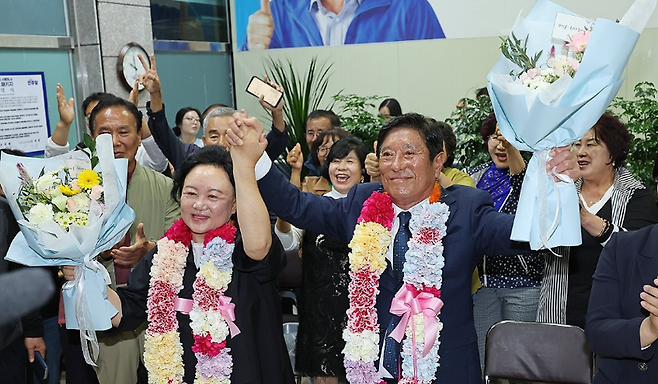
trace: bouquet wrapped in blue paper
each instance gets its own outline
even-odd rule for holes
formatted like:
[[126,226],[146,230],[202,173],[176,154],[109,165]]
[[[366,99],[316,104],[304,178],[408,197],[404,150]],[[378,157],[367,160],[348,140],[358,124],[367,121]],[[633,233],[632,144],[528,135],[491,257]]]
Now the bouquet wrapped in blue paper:
[[500,130],[504,137],[518,149],[534,152],[526,173],[512,233],[512,240],[529,242],[533,250],[558,246],[575,246],[581,244],[581,236],[578,197],[572,180],[564,175],[558,182],[547,174],[545,167],[550,149],[571,144],[576,141],[594,125],[616,95],[623,81],[622,74],[638,39],[656,5],[656,0],[637,0],[619,23],[603,19],[587,20],[547,0],[538,0],[525,19],[517,20],[508,39],[501,46],[502,55],[488,75],[488,89]]
[[[101,252],[109,249],[122,240],[134,220],[134,212],[126,203],[127,173],[127,159],[114,159],[111,135],[100,135],[96,140],[97,156],[79,151],[47,159],[20,157],[2,154],[0,180],[21,231],[13,241],[5,259],[29,266],[52,266],[75,265],[75,280],[64,284],[63,293],[67,329],[80,329],[86,360],[93,365],[87,346],[91,347],[94,361],[98,353],[95,331],[110,329],[111,319],[117,312],[107,299],[106,287],[110,280],[107,270],[95,258]],[[92,162],[98,162],[97,167],[92,167]]]

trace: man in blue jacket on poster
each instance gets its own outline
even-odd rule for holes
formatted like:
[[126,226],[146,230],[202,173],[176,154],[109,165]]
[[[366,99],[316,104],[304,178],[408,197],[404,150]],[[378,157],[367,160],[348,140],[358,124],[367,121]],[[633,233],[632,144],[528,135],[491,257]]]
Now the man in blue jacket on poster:
[[446,38],[444,33],[433,9],[427,0],[271,0],[260,0],[261,8],[250,16],[247,28],[247,36],[240,49],[245,50],[315,46],[329,46],[351,44]]

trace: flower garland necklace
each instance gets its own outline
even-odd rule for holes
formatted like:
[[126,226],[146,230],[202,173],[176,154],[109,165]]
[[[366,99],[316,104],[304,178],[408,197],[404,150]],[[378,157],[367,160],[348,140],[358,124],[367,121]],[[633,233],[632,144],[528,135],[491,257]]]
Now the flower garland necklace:
[[224,293],[232,279],[232,257],[237,230],[231,222],[205,234],[203,254],[193,287],[194,291],[192,300],[182,299],[177,296],[183,285],[183,277],[192,238],[191,232],[183,220],[179,218],[157,243],[158,251],[153,257],[147,303],[148,325],[145,337],[144,363],[149,373],[149,384],[184,384],[183,346],[180,341],[176,312],[189,313],[194,341],[192,349],[197,359],[195,382],[206,384],[216,383],[229,384],[233,366],[230,348],[225,347],[229,330],[232,338],[240,332],[235,324],[234,305]]
[[[396,294],[391,305],[391,313],[401,317],[401,321],[389,336],[402,343],[402,373],[399,383],[430,383],[434,380],[439,361],[439,338],[442,325],[438,317],[443,303],[440,299],[444,261],[442,240],[447,232],[446,222],[449,216],[449,206],[440,202],[441,190],[436,183],[429,199],[430,204],[422,203],[415,208],[409,225],[412,236],[408,243],[408,250],[405,255],[403,286]],[[392,239],[391,230],[395,214],[389,194],[376,191],[364,203],[352,240],[349,245],[352,250],[349,256],[350,268],[348,323],[343,335],[346,345],[343,351],[345,356],[344,363],[349,383],[370,384],[383,384],[381,375],[374,363],[379,357],[379,326],[375,305],[381,273],[386,269],[386,255]]]

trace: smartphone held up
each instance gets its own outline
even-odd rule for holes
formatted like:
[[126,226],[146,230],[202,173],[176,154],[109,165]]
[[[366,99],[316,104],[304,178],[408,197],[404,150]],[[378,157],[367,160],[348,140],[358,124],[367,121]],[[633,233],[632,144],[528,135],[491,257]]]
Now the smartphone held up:
[[272,86],[266,82],[256,76],[253,76],[250,81],[246,89],[246,92],[258,98],[259,98],[263,95],[263,99],[266,103],[274,108],[276,108],[281,101],[283,93]]

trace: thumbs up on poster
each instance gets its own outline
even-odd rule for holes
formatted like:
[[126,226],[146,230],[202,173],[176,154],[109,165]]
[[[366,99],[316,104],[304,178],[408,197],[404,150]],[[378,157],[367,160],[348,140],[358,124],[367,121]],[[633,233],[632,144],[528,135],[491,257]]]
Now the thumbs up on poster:
[[247,31],[247,38],[249,50],[268,49],[269,47],[274,29],[274,24],[270,7],[270,0],[261,0],[261,9],[249,16]]

